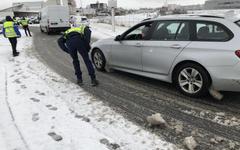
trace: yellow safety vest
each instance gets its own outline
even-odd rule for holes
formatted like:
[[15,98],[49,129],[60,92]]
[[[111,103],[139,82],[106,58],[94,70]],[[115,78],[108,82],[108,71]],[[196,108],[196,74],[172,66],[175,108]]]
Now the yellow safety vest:
[[69,30],[65,31],[64,36],[65,39],[67,35],[72,32],[77,32],[81,34],[82,35],[84,35],[84,33],[86,26],[82,25],[83,26],[67,29]]
[[17,34],[14,29],[14,22],[12,21],[8,21],[4,22],[3,28],[5,29],[5,34],[7,38],[12,38],[17,37]]
[[29,25],[28,24],[28,20],[24,19],[25,20],[21,20],[22,27],[23,26]]
[[14,23],[17,24],[19,22],[15,19],[13,19]]

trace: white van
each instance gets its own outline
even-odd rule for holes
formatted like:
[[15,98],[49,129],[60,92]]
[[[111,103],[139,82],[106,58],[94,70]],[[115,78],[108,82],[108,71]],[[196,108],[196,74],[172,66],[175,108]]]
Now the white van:
[[42,9],[40,13],[40,28],[41,32],[46,32],[49,34],[52,32],[60,32],[65,31],[70,28],[69,17],[69,9],[66,7],[58,5],[54,5],[52,6],[48,6]]

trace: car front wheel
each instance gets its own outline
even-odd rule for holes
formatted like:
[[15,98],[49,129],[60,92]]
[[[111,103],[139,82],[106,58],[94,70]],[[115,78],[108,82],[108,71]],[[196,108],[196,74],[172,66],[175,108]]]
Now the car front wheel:
[[194,97],[198,97],[203,96],[207,94],[211,83],[211,80],[209,75],[205,69],[199,65],[191,63],[186,63],[178,68],[174,74],[174,82],[178,90],[179,90],[184,94],[188,96]]
[[92,55],[92,59],[95,66],[97,70],[102,71],[104,71],[105,70],[106,60],[104,56],[104,55],[101,50],[97,49],[95,49],[94,51],[93,49]]

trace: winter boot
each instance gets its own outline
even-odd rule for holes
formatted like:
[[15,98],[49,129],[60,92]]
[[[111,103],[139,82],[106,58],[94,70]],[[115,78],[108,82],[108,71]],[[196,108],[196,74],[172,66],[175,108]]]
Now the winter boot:
[[93,86],[93,87],[98,85],[99,84],[97,80],[96,79],[92,79],[91,82],[91,86]]
[[77,83],[79,86],[83,86],[83,80],[82,79],[78,79],[77,82]]
[[18,52],[14,52],[13,55],[13,57],[19,56],[20,53]]

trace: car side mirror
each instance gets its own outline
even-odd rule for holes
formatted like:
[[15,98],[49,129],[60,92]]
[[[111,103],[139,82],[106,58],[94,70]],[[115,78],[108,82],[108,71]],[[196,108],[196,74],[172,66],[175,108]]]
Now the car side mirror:
[[121,35],[117,35],[119,36],[116,36],[115,41],[121,41],[122,40]]

